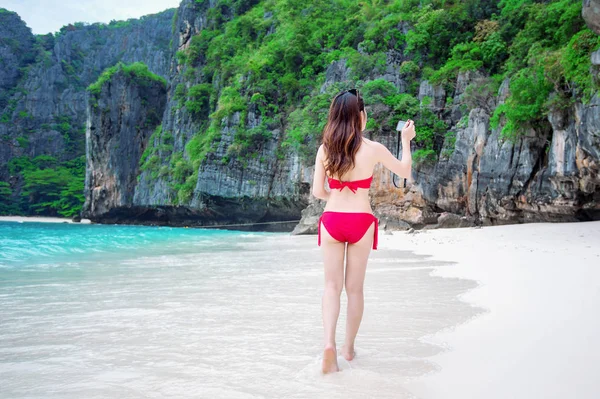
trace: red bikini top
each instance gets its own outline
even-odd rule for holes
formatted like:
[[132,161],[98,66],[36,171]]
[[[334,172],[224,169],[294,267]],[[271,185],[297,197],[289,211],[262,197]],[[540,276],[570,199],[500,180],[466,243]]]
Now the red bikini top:
[[344,187],[348,187],[353,193],[356,193],[357,189],[362,188],[369,189],[373,176],[366,179],[351,181],[342,181],[334,179],[328,177],[328,181],[330,189],[338,189],[343,190]]

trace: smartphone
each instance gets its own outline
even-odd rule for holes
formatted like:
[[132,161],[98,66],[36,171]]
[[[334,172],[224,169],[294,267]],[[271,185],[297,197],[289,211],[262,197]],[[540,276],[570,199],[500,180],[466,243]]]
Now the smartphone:
[[[406,124],[406,121],[400,120],[397,125],[396,129],[399,133],[403,129]],[[399,148],[400,142],[400,138],[398,138],[398,144],[397,155],[399,158],[400,154],[400,146]],[[396,184],[395,179],[395,174],[392,179],[393,180],[393,184],[398,188],[401,188]],[[403,179],[403,188],[406,188],[407,180],[408,179]]]

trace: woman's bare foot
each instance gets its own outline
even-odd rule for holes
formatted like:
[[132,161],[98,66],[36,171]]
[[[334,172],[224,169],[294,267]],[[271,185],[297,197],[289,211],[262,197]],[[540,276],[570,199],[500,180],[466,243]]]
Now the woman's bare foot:
[[334,347],[326,347],[323,353],[322,370],[324,374],[335,372],[339,371],[337,360],[337,355],[336,351]]
[[352,361],[356,354],[352,345],[352,347],[345,345],[342,347],[342,354],[344,358],[348,361]]

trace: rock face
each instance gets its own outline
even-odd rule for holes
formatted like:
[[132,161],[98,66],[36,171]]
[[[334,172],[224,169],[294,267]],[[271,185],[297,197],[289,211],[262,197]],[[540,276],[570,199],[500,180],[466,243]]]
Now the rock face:
[[21,75],[20,69],[30,63],[34,60],[33,48],[35,39],[31,31],[16,13],[0,8],[0,41],[0,60],[2,60],[2,66],[0,69],[0,107],[5,107],[8,99],[5,95],[16,85]]
[[16,154],[20,155],[22,150],[16,140],[16,136],[11,135],[6,126],[7,118],[5,109],[9,107],[10,101],[16,92],[17,83],[24,77],[22,71],[34,61],[33,50],[35,38],[30,30],[16,13],[0,8],[0,125],[0,180],[8,181],[7,162]]
[[589,28],[598,34],[600,34],[600,0],[583,0],[582,12],[582,16],[586,22]]
[[[189,158],[188,143],[209,133],[206,123],[211,109],[197,116],[181,105],[180,92],[206,82],[188,64],[178,62],[175,52],[189,48],[195,35],[213,23],[215,1],[182,0],[179,8],[114,25],[66,26],[59,35],[35,38],[16,14],[0,11],[0,57],[9,61],[0,68],[0,87],[7,97],[0,99],[0,181],[10,181],[7,162],[17,156],[53,155],[61,162],[84,154],[87,144],[86,199],[83,215],[97,222],[185,225],[250,225],[251,229],[291,230],[302,215],[295,233],[314,233],[324,203],[310,198],[311,165],[304,166],[297,155],[286,151],[282,145],[287,120],[270,121],[266,127],[259,107],[250,103],[246,112],[230,112],[211,127],[214,145],[197,164]],[[459,73],[453,94],[427,81],[408,83],[399,68],[406,59],[401,50],[388,50],[385,65],[367,78],[389,80],[401,93],[417,84],[420,104],[443,117],[454,137],[436,140],[435,146],[441,155],[435,164],[424,164],[414,168],[414,184],[402,190],[393,186],[391,172],[377,166],[371,191],[372,206],[383,228],[396,229],[464,226],[535,221],[568,221],[599,219],[600,100],[597,94],[588,105],[577,102],[569,109],[549,113],[547,120],[514,142],[501,139],[500,130],[490,128],[490,114],[508,95],[509,81],[469,111],[459,105],[466,86],[486,77],[476,72]],[[156,82],[148,86],[119,73],[106,83],[97,97],[88,98],[85,89],[104,69],[119,62],[141,61],[167,81],[166,87]],[[233,156],[240,121],[249,129],[264,129],[266,133],[253,143],[253,156]],[[343,58],[329,65],[320,93],[334,83],[346,81],[353,75]],[[365,133],[395,152],[397,133],[391,125]],[[584,1],[584,17],[593,30],[598,25],[596,1]],[[391,109],[382,103],[369,106],[368,111],[373,120],[385,120]],[[147,149],[153,149],[154,168],[139,167]],[[185,166],[183,180],[177,180],[171,172],[178,161]],[[220,93],[224,88],[217,78],[208,85],[214,93]],[[190,187],[189,195],[181,196],[183,182]],[[232,18],[228,11],[218,16],[221,21]],[[403,23],[397,28],[405,33],[411,28]],[[203,70],[201,56],[193,68]],[[18,182],[12,185],[14,194],[19,195]],[[152,135],[159,126],[162,136]],[[67,123],[67,131],[57,126]],[[34,57],[27,55],[32,48]]]
[[[416,197],[399,199],[400,205],[409,202],[410,206],[398,210],[395,215],[417,226],[434,222],[427,219],[426,213],[441,214],[437,221],[438,226],[470,225],[474,223],[495,224],[546,221],[580,221],[600,219],[600,98],[597,92],[587,105],[575,100],[573,106],[567,109],[551,111],[546,120],[515,141],[501,139],[501,127],[492,130],[489,121],[494,108],[505,100],[509,94],[509,81],[505,80],[494,98],[469,111],[467,126],[456,123],[462,116],[459,107],[453,105],[448,123],[456,134],[455,144],[447,140],[442,147],[452,152],[449,156],[442,155],[435,165],[416,168],[415,177],[417,184]],[[583,14],[589,27],[600,34],[600,1],[584,0]],[[478,77],[460,73],[457,80],[453,104],[459,104],[464,87]],[[431,107],[439,109],[443,95],[438,95],[436,89],[422,83],[420,91],[433,99]],[[456,215],[465,215],[466,219],[459,221]],[[592,56],[592,64],[597,65],[594,61],[595,52]],[[378,193],[375,198],[385,197]]]
[[[596,94],[588,104],[575,103],[574,107],[562,112],[555,111],[549,114],[547,122],[514,141],[500,139],[500,127],[494,130],[489,126],[490,110],[483,108],[474,108],[469,112],[467,125],[463,127],[455,125],[456,139],[452,153],[447,157],[442,156],[434,166],[422,166],[415,169],[416,198],[399,199],[400,204],[410,201],[412,212],[407,210],[397,212],[398,217],[418,225],[441,222],[426,218],[425,212],[435,215],[445,212],[467,216],[485,224],[494,224],[545,221],[573,221],[599,219],[600,215],[600,118],[599,98]],[[496,98],[498,103],[506,99],[508,84],[507,80],[502,85]]]
[[[600,0],[583,0],[582,16],[586,23],[588,27],[596,33],[600,35]],[[592,53],[591,57],[591,61],[593,65],[600,65],[600,49]]]
[[[169,43],[171,36],[171,22],[175,9],[115,24],[67,25],[56,36],[50,35],[38,36],[38,47],[31,57],[25,57],[35,38],[15,13],[9,13],[0,9],[0,37],[16,35],[12,43],[18,42],[16,54],[5,59],[14,60],[8,64],[0,63],[0,86],[12,85],[12,89],[0,91],[8,96],[5,102],[0,104],[0,181],[8,181],[10,177],[7,166],[10,159],[20,156],[52,155],[62,162],[85,154],[86,87],[97,79],[102,71],[120,61],[127,62],[142,61],[155,73],[168,78],[172,51]],[[24,75],[15,77],[14,69],[18,63],[27,63]],[[7,50],[0,45],[0,53],[3,58]],[[69,129],[59,128],[65,122]],[[23,54],[25,58],[18,58],[18,54]],[[18,186],[14,193],[19,195]]]
[[[447,122],[455,133],[455,140],[446,139],[442,146],[441,156],[435,164],[413,167],[414,184],[402,190],[393,186],[391,173],[380,166],[376,166],[371,191],[371,205],[382,226],[392,229],[435,227],[465,227],[483,224],[500,224],[545,221],[580,221],[600,219],[600,98],[597,93],[587,105],[577,102],[568,110],[551,112],[546,121],[515,141],[503,140],[500,136],[501,126],[494,130],[490,126],[490,116],[497,105],[504,101],[508,95],[509,80],[503,81],[497,94],[464,115],[459,105],[465,88],[469,83],[482,78],[479,74],[470,72],[458,74],[453,104],[447,113]],[[435,111],[443,109],[445,98],[442,88],[432,87],[428,82],[422,82],[419,90],[420,98],[431,97],[430,108]],[[314,233],[322,208],[311,205],[303,213],[303,218],[294,233]],[[397,133],[383,131],[371,136],[395,152]],[[376,107],[370,107],[370,116],[380,111]],[[337,72],[334,76],[344,76],[336,65]]]
[[[91,122],[88,149],[88,175],[84,216],[98,222],[115,223],[135,223],[204,226],[231,225],[235,228],[257,229],[271,231],[291,231],[300,218],[300,213],[307,203],[306,198],[309,183],[302,183],[309,177],[295,154],[282,154],[281,144],[284,126],[282,122],[268,126],[268,134],[255,150],[255,156],[246,159],[230,158],[230,149],[234,147],[235,135],[242,116],[239,111],[222,118],[218,126],[218,138],[213,149],[194,171],[197,175],[191,198],[178,198],[178,187],[173,176],[160,170],[172,170],[171,159],[182,159],[187,162],[185,147],[196,135],[204,133],[206,116],[199,118],[178,104],[177,88],[183,86],[187,89],[198,82],[191,82],[184,76],[189,66],[180,64],[173,57],[166,96],[162,95],[165,104],[146,104],[160,114],[161,135],[169,135],[169,144],[165,146],[161,138],[150,139],[148,131],[136,132],[133,127],[146,119],[138,101],[145,89],[133,87],[135,83],[118,81],[103,90],[98,100],[99,108],[90,107]],[[173,22],[172,52],[188,48],[191,38],[209,23],[208,3],[200,4],[192,0],[183,0]],[[146,147],[155,148],[156,167],[140,170],[136,163]],[[251,105],[246,113],[245,126],[249,129],[260,127],[263,118],[257,108]],[[112,150],[118,141],[123,148],[130,148],[131,159],[126,161]],[[217,93],[221,88],[217,81],[213,86]]]
[[311,195],[308,206],[302,211],[302,217],[301,221],[297,224],[291,234],[318,234],[318,221],[320,217],[324,210],[325,202],[321,200],[317,199]]
[[82,216],[93,221],[100,221],[110,217],[122,208],[131,208],[134,204],[134,191],[136,187],[136,178],[139,173],[139,161],[152,133],[160,123],[160,117],[164,111],[166,100],[166,88],[160,81],[151,81],[147,84],[142,84],[120,70],[111,76],[110,81],[104,84],[99,95],[92,95],[88,110],[88,125],[86,131],[87,160],[86,165],[85,194],[86,199],[82,211]]
[[443,159],[432,168],[422,168],[417,171],[417,178],[425,200],[436,208],[457,214],[473,216],[488,224],[536,221],[572,221],[596,219],[600,217],[599,138],[599,99],[596,95],[588,105],[576,104],[574,108],[563,114],[550,113],[545,137],[534,131],[514,142],[500,140],[500,129],[490,129],[489,124],[490,115],[481,108],[470,110],[468,126],[457,130],[456,147],[449,159]]

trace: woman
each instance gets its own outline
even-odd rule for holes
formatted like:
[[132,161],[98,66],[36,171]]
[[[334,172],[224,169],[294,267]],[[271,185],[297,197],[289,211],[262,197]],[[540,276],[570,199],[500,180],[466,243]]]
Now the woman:
[[[340,309],[340,295],[344,285],[348,300],[346,334],[342,355],[350,362],[355,356],[354,343],[362,317],[364,305],[363,286],[367,262],[371,248],[377,249],[377,221],[371,209],[368,193],[375,164],[381,163],[398,176],[411,179],[411,165],[410,142],[415,136],[414,123],[409,119],[402,131],[402,161],[398,160],[384,145],[361,137],[366,126],[367,118],[363,100],[356,88],[339,93],[332,101],[329,111],[328,120],[323,133],[323,142],[317,152],[313,185],[313,196],[327,201],[324,211],[319,221],[319,234],[318,243],[322,248],[325,282],[322,304],[324,330],[325,334],[322,371],[328,373],[338,371],[335,331]],[[331,191],[325,191],[325,177],[328,181]],[[346,266],[344,274],[344,260],[346,252]]]

